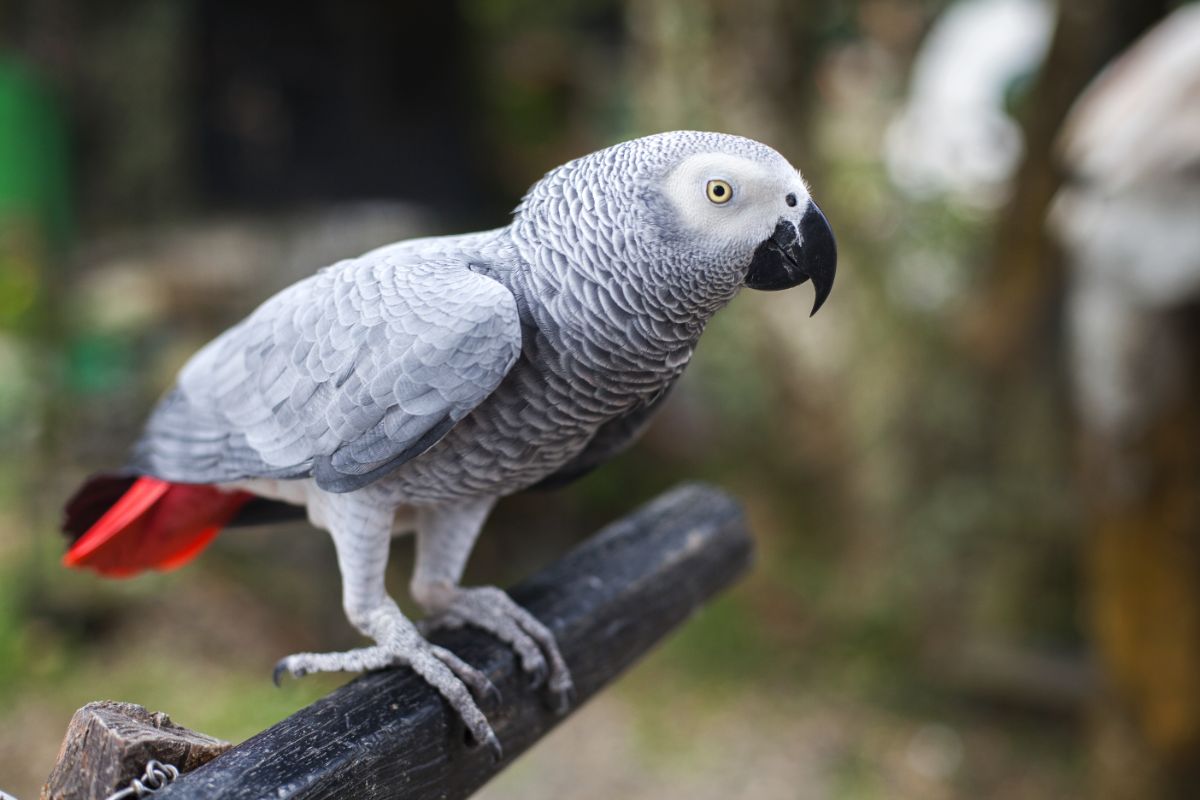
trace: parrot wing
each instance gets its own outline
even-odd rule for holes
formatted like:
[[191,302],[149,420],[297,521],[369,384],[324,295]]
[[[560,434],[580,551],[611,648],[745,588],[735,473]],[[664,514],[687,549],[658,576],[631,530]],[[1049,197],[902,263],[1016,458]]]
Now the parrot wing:
[[243,321],[206,346],[183,368],[177,386],[160,402],[134,452],[132,471],[184,483],[221,483],[250,478],[313,478],[322,489],[344,493],[364,486],[432,447],[496,388],[520,355],[521,333],[515,298],[502,284],[472,270],[468,263],[443,256],[422,259],[419,252],[389,251],[338,263],[274,296]]

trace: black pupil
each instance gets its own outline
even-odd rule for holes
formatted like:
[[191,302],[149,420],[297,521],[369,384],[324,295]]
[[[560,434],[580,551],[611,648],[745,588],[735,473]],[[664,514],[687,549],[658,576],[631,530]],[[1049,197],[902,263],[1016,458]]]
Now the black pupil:
[[725,193],[725,189],[723,185],[718,184],[713,187],[713,194],[718,197],[722,197]]
[[785,197],[786,204],[790,207],[794,207],[797,203],[797,199],[795,194],[790,193]]

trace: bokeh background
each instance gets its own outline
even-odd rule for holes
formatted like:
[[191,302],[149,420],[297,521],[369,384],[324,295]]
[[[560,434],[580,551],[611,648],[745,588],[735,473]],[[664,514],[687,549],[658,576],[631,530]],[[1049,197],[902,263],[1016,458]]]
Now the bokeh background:
[[[330,262],[405,236],[499,226],[528,185],[561,161],[632,136],[673,128],[715,129],[760,138],[801,167],[838,235],[842,259],[833,298],[810,320],[808,288],[780,295],[744,294],[714,321],[681,387],[641,445],[566,491],[506,500],[473,555],[469,579],[506,584],[550,561],[588,533],[683,478],[716,481],[745,502],[761,552],[752,575],[486,789],[483,798],[1140,798],[1196,796],[1200,750],[1200,31],[1196,7],[1157,0],[745,0],[456,0],[440,3],[10,0],[0,7],[0,787],[25,799],[37,795],[73,709],[100,698],[138,702],[208,734],[240,741],[338,685],[334,675],[271,686],[270,668],[283,653],[357,644],[339,609],[337,573],[328,537],[302,526],[230,532],[185,570],[112,583],[59,568],[58,508],[84,474],[119,462],[145,413],[187,355],[270,293]],[[397,542],[390,570],[397,592],[407,583],[412,544]]]

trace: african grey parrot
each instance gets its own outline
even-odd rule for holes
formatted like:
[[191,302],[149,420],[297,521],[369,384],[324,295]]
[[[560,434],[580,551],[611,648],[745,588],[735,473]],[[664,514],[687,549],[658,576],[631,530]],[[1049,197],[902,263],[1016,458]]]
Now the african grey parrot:
[[499,744],[472,696],[491,690],[487,678],[450,652],[427,642],[384,589],[384,573],[392,534],[415,532],[417,557],[410,593],[438,624],[479,626],[513,647],[526,671],[543,677],[562,708],[569,702],[572,680],[550,630],[497,588],[458,585],[473,544],[496,500],[537,484],[566,482],[611,458],[634,440],[688,363],[708,320],[744,286],[775,291],[813,280],[816,310],[831,291],[837,257],[832,232],[797,170],[773,149],[745,138],[706,132],[668,132],[619,144],[557,167],[531,188],[505,227],[485,232],[400,242],[333,265],[280,292],[196,354],[154,411],[125,471],[89,480],[68,505],[65,529],[76,538],[64,562],[112,575],[175,567],[197,554],[217,532],[263,499],[305,507],[312,523],[331,532],[343,581],[343,605],[350,622],[375,644],[343,653],[300,653],[281,659],[275,675],[409,665],[445,697],[477,741],[499,754]]

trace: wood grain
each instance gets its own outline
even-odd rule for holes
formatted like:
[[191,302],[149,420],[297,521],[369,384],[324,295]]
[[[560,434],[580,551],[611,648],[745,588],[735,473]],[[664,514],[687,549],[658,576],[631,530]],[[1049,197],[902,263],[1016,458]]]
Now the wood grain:
[[106,797],[142,774],[147,763],[153,759],[172,765],[183,772],[192,770],[228,749],[230,744],[176,725],[163,712],[152,713],[140,705],[110,701],[100,701],[88,704],[77,711],[72,718],[57,761],[41,794],[42,800],[94,800]]

